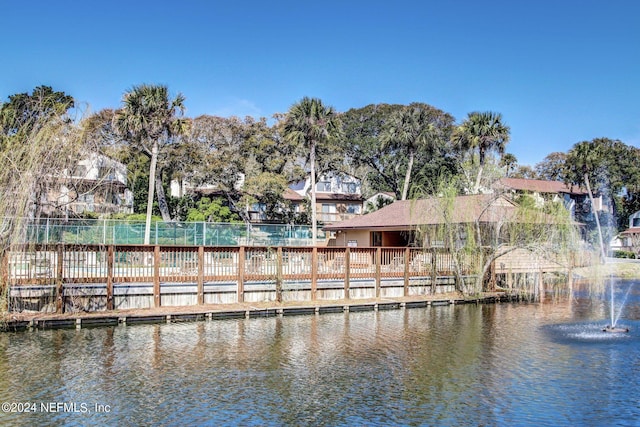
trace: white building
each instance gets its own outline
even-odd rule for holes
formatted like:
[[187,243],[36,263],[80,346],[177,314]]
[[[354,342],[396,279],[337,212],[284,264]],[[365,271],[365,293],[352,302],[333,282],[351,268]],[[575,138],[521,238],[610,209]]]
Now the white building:
[[46,196],[43,212],[52,215],[64,213],[66,215],[82,214],[88,212],[99,214],[126,213],[133,213],[133,194],[127,187],[127,170],[126,165],[103,155],[95,153],[91,153],[77,163],[74,169],[63,171],[59,180],[60,184],[52,187]]
[[[316,183],[316,206],[318,214],[318,220],[325,223],[333,223],[345,220],[363,214],[363,199],[360,180],[347,174],[332,173],[321,176]],[[285,198],[289,200],[294,205],[294,209],[298,212],[303,211],[303,201],[310,194],[311,186],[311,181],[309,176],[305,180],[294,183],[290,187],[290,191],[285,194]]]

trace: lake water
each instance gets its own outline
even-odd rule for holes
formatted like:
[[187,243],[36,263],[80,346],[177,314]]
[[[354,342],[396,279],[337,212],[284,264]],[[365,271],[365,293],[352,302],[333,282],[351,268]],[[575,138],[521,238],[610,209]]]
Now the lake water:
[[543,304],[503,304],[448,306],[373,312],[216,321],[71,330],[37,331],[0,334],[0,401],[4,402],[0,418],[1,425],[29,426],[40,425],[289,425],[354,426],[360,425],[553,426],[640,426],[640,282],[618,283],[617,300],[631,287],[619,324],[632,328],[629,334],[605,334],[599,330],[609,322],[609,304],[605,297]]

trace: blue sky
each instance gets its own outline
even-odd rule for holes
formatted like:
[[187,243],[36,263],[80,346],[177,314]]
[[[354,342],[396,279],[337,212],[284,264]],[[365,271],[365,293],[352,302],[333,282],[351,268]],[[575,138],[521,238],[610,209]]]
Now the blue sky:
[[9,95],[28,91],[43,84],[68,93],[93,110],[119,107],[123,92],[139,83],[161,83],[186,96],[187,116],[195,117],[202,114],[270,116],[285,111],[303,96],[318,97],[341,112],[374,103],[425,102],[452,114],[460,122],[471,111],[497,111],[511,128],[511,141],[506,150],[516,155],[520,164],[534,165],[552,151],[567,151],[577,142],[603,136],[640,147],[640,0],[621,0],[388,1],[328,0],[321,2],[289,1],[135,1],[1,1],[0,36],[3,65],[0,69],[0,98],[5,102]]

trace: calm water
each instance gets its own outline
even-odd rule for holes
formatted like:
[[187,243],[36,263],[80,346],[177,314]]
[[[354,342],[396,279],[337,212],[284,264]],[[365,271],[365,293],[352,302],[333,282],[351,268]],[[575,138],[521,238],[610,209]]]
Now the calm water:
[[[356,313],[73,330],[41,331],[0,334],[0,402],[21,402],[11,409],[30,410],[36,413],[0,413],[0,424],[22,426],[47,425],[408,425],[504,426],[521,425],[577,426],[640,425],[640,283],[634,283],[619,323],[631,328],[630,334],[614,335],[599,332],[609,317],[607,300],[577,300],[570,303],[474,305]],[[619,284],[618,297],[623,296],[630,282]]]

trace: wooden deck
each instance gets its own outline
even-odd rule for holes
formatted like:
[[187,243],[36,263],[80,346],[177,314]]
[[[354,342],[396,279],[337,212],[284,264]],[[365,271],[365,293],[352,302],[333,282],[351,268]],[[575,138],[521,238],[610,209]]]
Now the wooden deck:
[[[267,247],[196,247],[124,245],[120,246],[82,245],[32,245],[13,248],[1,262],[3,283],[8,284],[10,309],[14,311],[99,311],[128,308],[155,308],[163,306],[198,306],[216,304],[353,299],[406,297],[452,292],[474,282],[487,254],[483,252],[462,256],[440,248],[431,248]],[[556,260],[536,259],[522,251],[513,251],[493,263],[493,272],[486,277],[504,273],[561,271],[568,268]]]
[[472,298],[465,298],[456,292],[442,295],[383,299],[372,299],[360,301],[338,300],[332,301],[304,302],[293,304],[283,304],[275,303],[212,305],[185,307],[166,307],[143,310],[119,310],[97,313],[70,313],[60,314],[24,313],[5,320],[4,330],[14,331],[36,329],[80,328],[102,326],[123,326],[141,324],[173,323],[191,321],[208,321],[239,318],[251,318],[302,315],[320,315],[324,314],[421,308],[465,304],[485,304],[515,301],[519,297],[500,293],[488,293]]

